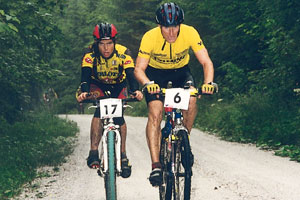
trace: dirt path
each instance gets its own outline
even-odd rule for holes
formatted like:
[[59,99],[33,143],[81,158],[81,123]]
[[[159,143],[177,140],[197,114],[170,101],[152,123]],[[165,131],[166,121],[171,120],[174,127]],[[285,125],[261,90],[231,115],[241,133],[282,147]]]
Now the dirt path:
[[[272,152],[267,152],[259,150],[254,146],[234,143],[229,143],[195,129],[193,129],[191,136],[191,143],[195,158],[195,163],[193,169],[194,174],[192,181],[192,200],[300,200],[300,164],[281,157],[274,156]],[[92,115],[68,115],[67,118],[76,122],[80,128],[80,134],[78,140],[78,144],[73,154],[68,158],[68,162],[64,164],[60,167],[58,172],[54,172],[52,168],[44,168],[43,171],[48,171],[52,176],[38,179],[20,195],[19,199],[35,199],[58,200],[105,200],[104,182],[102,178],[98,176],[95,170],[90,170],[86,165],[86,159],[89,148],[89,128]],[[151,186],[147,178],[150,172],[150,158],[145,136],[145,129],[146,119],[137,117],[126,117],[128,129],[127,149],[127,153],[133,167],[132,176],[128,179],[117,178],[119,200],[153,200],[158,199],[158,189]]]

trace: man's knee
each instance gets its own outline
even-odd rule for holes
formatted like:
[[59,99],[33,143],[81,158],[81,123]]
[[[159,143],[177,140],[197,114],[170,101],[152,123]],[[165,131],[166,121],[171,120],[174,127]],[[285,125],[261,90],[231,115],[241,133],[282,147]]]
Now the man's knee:
[[100,118],[94,117],[93,118],[91,124],[91,133],[94,133],[101,132],[102,128],[102,123]]
[[148,121],[156,125],[156,124],[160,124],[162,120],[162,116],[163,108],[162,102],[158,101],[148,103],[149,114],[148,112]]

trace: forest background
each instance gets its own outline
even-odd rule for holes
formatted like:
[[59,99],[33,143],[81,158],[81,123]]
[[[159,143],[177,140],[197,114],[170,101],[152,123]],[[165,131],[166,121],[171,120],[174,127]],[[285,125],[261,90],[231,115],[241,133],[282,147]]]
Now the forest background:
[[[1,88],[0,109],[0,141],[1,159],[7,158],[6,163],[1,160],[0,167],[1,172],[0,180],[11,181],[7,187],[0,190],[0,197],[13,196],[16,188],[28,180],[27,171],[42,164],[49,164],[49,161],[29,163],[27,168],[18,174],[7,171],[11,161],[24,150],[15,144],[30,140],[30,148],[45,149],[45,132],[49,133],[49,142],[55,140],[65,133],[56,133],[62,129],[52,114],[78,113],[78,104],[75,99],[75,92],[80,84],[81,60],[85,48],[93,42],[92,32],[95,25],[100,22],[114,23],[119,33],[116,41],[131,49],[134,58],[136,58],[141,38],[146,31],[156,26],[155,21],[155,12],[159,5],[166,1],[150,0],[97,0],[68,0],[0,0],[0,84]],[[227,140],[248,143],[255,143],[262,148],[273,149],[278,155],[291,157],[292,160],[300,161],[300,22],[300,2],[296,0],[246,0],[242,1],[228,0],[176,0],[185,12],[185,24],[194,26],[198,31],[209,53],[215,68],[215,79],[220,89],[217,95],[201,98],[195,126],[218,135]],[[190,67],[198,85],[203,84],[202,68],[191,52]],[[134,105],[136,111],[130,115],[145,115],[146,106],[144,101]],[[43,95],[50,87],[56,94],[52,95],[51,104],[45,105]],[[32,139],[32,129],[36,129],[39,140],[38,145]],[[72,127],[67,137],[75,135],[76,129],[72,124],[67,125]],[[63,139],[58,142],[61,147],[68,142]],[[15,177],[21,177],[25,177],[16,183]],[[42,120],[49,123],[37,126]],[[38,154],[44,154],[40,152],[33,152],[33,158]],[[54,136],[48,132],[53,129]],[[31,172],[30,178],[37,174]]]

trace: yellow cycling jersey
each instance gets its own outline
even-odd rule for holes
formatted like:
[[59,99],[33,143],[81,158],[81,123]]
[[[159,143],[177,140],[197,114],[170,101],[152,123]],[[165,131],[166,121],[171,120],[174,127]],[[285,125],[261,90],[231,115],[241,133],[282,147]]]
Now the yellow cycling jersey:
[[199,51],[205,47],[196,29],[191,26],[186,25],[181,23],[180,27],[180,31],[178,37],[174,43],[168,43],[163,37],[161,33],[160,27],[154,28],[145,33],[143,37],[141,42],[139,51],[138,56],[144,58],[149,59],[149,65],[154,68],[161,69],[175,69],[180,68],[188,64],[190,58],[189,53],[190,47],[195,52]]
[[96,62],[94,52],[92,52],[85,54],[82,60],[82,67],[88,67],[92,68],[93,73],[92,74],[92,79],[94,79],[102,83],[109,84],[114,84],[119,83],[124,81],[126,77],[125,69],[130,68],[134,68],[134,63],[132,57],[127,54],[124,52],[128,49],[120,44],[116,44],[115,47],[115,52],[114,52],[112,57],[106,59],[101,56],[100,55],[100,60]]

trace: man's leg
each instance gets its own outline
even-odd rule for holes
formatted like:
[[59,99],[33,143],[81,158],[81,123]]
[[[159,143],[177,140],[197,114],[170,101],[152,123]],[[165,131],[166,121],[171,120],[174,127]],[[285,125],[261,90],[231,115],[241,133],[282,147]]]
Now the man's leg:
[[126,142],[127,132],[127,128],[126,121],[124,124],[120,126],[121,136],[121,151],[122,153],[126,153]]
[[122,171],[121,175],[123,178],[127,178],[130,177],[131,173],[131,164],[130,166],[129,161],[126,154],[126,143],[127,131],[127,127],[126,122],[120,127],[121,135],[121,165]]
[[[195,118],[197,114],[197,106],[196,101],[197,103],[197,98],[195,97],[191,97],[190,100],[189,105],[189,109],[187,111],[183,111],[184,122],[183,122],[185,127],[188,129],[188,133],[191,133],[191,129],[192,129]],[[191,152],[190,154],[190,158],[189,158],[191,165],[191,167],[194,163],[194,156]]]
[[197,106],[196,101],[197,103],[197,98],[195,97],[191,97],[189,103],[189,109],[187,111],[183,111],[184,122],[183,120],[184,125],[188,130],[189,134],[190,133],[193,126],[194,121],[197,114]]
[[90,145],[91,150],[98,150],[98,147],[102,136],[103,126],[102,128],[102,123],[100,118],[93,117],[91,124],[90,137],[91,147]]
[[150,182],[153,186],[157,186],[161,184],[162,178],[161,165],[159,161],[160,144],[161,136],[161,126],[163,108],[163,104],[162,102],[158,100],[153,100],[155,101],[150,101],[148,104],[148,120],[146,130],[146,136],[148,145],[150,152],[152,164],[152,171],[149,178]]
[[103,130],[101,119],[99,118],[93,117],[91,124],[90,137],[90,150],[89,155],[87,161],[87,165],[91,168],[97,168],[101,165],[100,164],[98,149],[99,143],[101,139],[102,135],[102,128]]
[[163,105],[161,101],[156,100],[154,101],[149,102],[148,107],[149,110],[148,115],[148,120],[146,128],[146,136],[148,145],[150,152],[152,163],[160,162],[159,161],[160,144],[161,136],[161,126],[162,117]]

